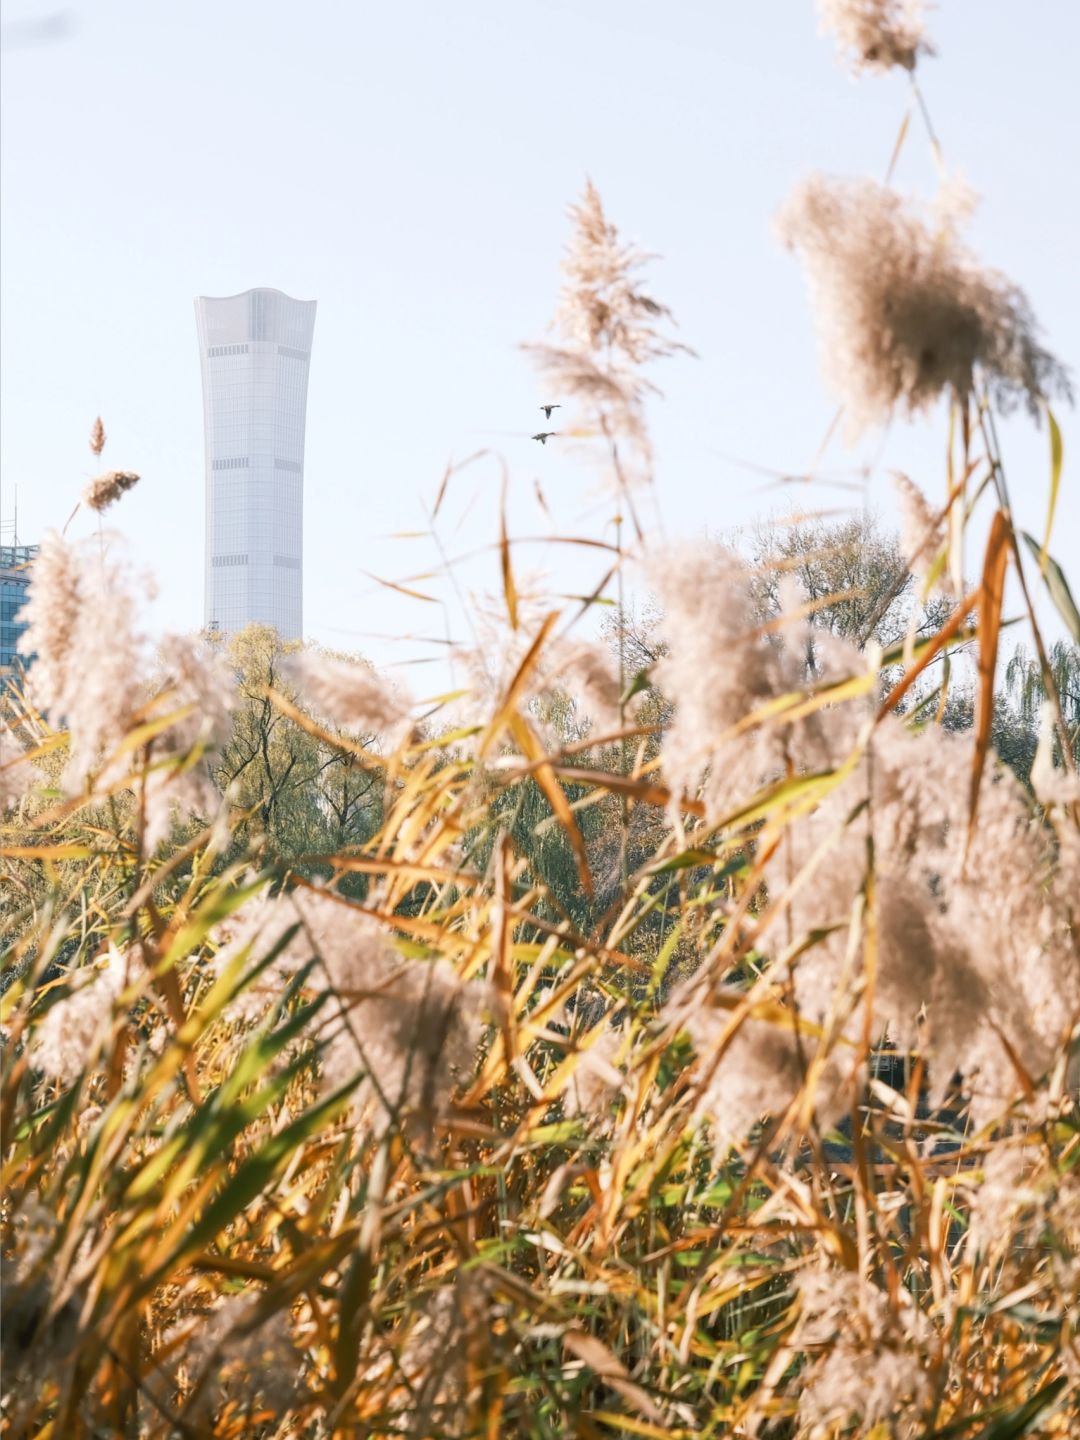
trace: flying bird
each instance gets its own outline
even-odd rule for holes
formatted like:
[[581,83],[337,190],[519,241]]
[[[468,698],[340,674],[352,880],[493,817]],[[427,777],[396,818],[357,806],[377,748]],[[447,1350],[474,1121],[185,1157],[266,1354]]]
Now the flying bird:
[[542,404],[539,408],[543,410],[546,418],[550,420],[552,409],[561,408],[561,404]]
[[557,432],[539,432],[530,437],[542,444],[546,444],[546,439],[559,433]]

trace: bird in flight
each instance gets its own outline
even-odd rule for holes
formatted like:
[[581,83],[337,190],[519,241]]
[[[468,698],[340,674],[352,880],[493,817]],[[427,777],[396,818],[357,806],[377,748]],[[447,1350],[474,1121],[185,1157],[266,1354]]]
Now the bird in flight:
[[561,404],[542,404],[539,408],[544,411],[546,419],[550,420],[552,411],[557,408],[561,408]]
[[559,433],[557,432],[539,432],[530,437],[542,444],[546,444],[546,439]]

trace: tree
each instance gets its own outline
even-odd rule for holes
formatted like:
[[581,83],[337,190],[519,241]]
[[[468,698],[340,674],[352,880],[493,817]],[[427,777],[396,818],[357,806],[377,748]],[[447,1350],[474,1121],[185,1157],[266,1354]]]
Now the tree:
[[832,523],[822,519],[800,520],[784,525],[773,522],[757,527],[750,538],[752,560],[760,569],[759,585],[764,609],[771,615],[779,609],[780,578],[787,572],[797,579],[808,601],[819,604],[811,617],[812,623],[861,648],[874,639],[886,649],[904,640],[914,615],[916,635],[938,629],[949,613],[949,602],[935,597],[920,608],[914,584],[896,534],[884,528],[873,513],[862,512],[846,520]]
[[[353,754],[309,733],[275,706],[268,692],[273,689],[296,703],[296,691],[282,671],[282,658],[300,648],[296,642],[285,642],[269,627],[252,625],[232,638],[228,645],[238,690],[231,737],[215,759],[214,774],[218,785],[240,810],[251,812],[249,820],[236,831],[248,843],[255,839],[282,859],[329,852],[367,840],[378,828],[382,811],[382,774]],[[371,744],[375,737],[351,737]]]
[[[1025,719],[1036,720],[1043,701],[1047,698],[1044,678],[1037,658],[1021,644],[1015,650],[1007,665],[1005,673],[1007,693]],[[1065,723],[1074,731],[1080,729],[1080,646],[1064,640],[1057,640],[1050,646],[1049,655],[1050,668],[1061,703]]]
[[[1038,658],[1019,644],[1007,664],[1005,671],[1005,692],[1012,713],[1029,738],[1030,758],[1023,773],[1026,780],[1033,760],[1041,721],[1042,707],[1047,698],[1046,684]],[[1062,716],[1069,731],[1074,758],[1080,763],[1080,646],[1065,640],[1058,640],[1051,645],[1048,657],[1053,680],[1061,703]]]
[[[809,617],[812,627],[826,630],[860,649],[873,639],[886,650],[901,643],[911,631],[916,638],[937,631],[949,616],[950,601],[936,596],[921,606],[896,533],[882,526],[876,517],[865,512],[836,523],[820,519],[760,525],[750,536],[749,551],[758,570],[757,589],[763,623],[781,609],[781,576],[793,574],[809,602],[818,604]],[[1005,666],[1005,685],[995,702],[992,739],[997,754],[1026,784],[1038,743],[1039,711],[1046,692],[1037,661],[1020,646]],[[1080,759],[1080,647],[1059,640],[1051,647],[1051,663],[1067,722],[1073,730],[1075,751]],[[647,603],[640,616],[626,612],[624,643],[632,660],[628,672],[648,668],[662,652],[655,609]],[[972,727],[976,701],[972,675],[954,664],[942,718],[945,728],[959,731]],[[662,724],[668,708],[665,699],[654,691],[650,698],[650,719]],[[615,644],[615,621],[604,629],[610,643]],[[887,683],[900,677],[899,665],[887,675]]]

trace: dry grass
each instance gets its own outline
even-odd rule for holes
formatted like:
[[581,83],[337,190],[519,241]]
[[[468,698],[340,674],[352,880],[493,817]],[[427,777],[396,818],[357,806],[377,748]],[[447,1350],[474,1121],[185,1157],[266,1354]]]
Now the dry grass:
[[[108,552],[50,540],[34,582],[31,685],[5,697],[2,1062],[5,1434],[40,1437],[681,1436],[1066,1437],[1080,1422],[1080,1138],[1074,1065],[1080,1016],[1080,814],[1070,722],[1039,631],[1026,676],[1048,700],[1038,805],[988,749],[1003,571],[1022,567],[990,411],[962,393],[958,475],[919,510],[934,541],[913,546],[925,584],[958,571],[955,555],[977,500],[996,516],[982,574],[957,610],[882,655],[809,628],[823,603],[708,547],[663,553],[641,540],[665,608],[656,653],[630,647],[620,604],[614,655],[562,633],[574,611],[523,605],[504,523],[500,545],[508,634],[465,705],[421,716],[366,668],[331,656],[272,660],[267,684],[230,689],[224,657],[174,636],[154,681],[135,625],[105,631],[118,693],[90,711],[77,676],[92,659],[87,596],[123,614],[135,604]],[[630,492],[619,439],[646,458],[640,365],[674,350],[654,329],[667,312],[628,280],[642,257],[621,247],[590,188],[567,274],[594,321],[543,354],[604,443],[618,505]],[[321,757],[310,775],[341,774],[347,810],[375,776],[374,823],[328,850],[269,843],[278,801],[250,777],[221,800],[210,779],[238,735],[271,774],[271,747]],[[931,677],[939,660],[972,642],[981,658],[979,724],[966,740],[945,734]],[[582,588],[600,600],[630,563],[620,532]],[[1069,624],[1065,578],[1045,553],[1041,570]]]

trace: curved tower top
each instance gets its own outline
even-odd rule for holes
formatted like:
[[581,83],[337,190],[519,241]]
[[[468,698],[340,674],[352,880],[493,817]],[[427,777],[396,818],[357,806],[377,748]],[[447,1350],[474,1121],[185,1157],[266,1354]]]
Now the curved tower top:
[[271,625],[287,640],[303,637],[302,595],[303,479],[307,386],[316,302],[295,300],[275,289],[258,288],[227,298],[198,297],[195,302],[203,385],[206,479],[205,624],[229,633],[255,622]]

